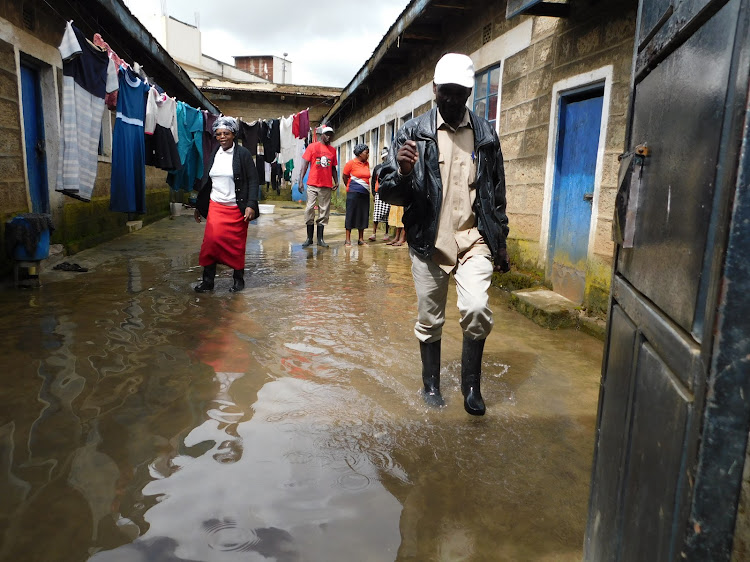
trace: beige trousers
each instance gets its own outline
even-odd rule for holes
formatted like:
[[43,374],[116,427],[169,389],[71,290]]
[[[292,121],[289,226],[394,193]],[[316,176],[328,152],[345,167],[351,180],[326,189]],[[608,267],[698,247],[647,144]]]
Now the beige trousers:
[[[327,225],[329,220],[330,212],[330,205],[332,193],[332,189],[328,188],[312,186],[308,185],[307,190],[307,203],[304,216],[306,225],[310,225],[315,222],[319,225]],[[315,219],[315,205],[317,205],[319,210],[319,215],[317,221]]]
[[[457,292],[457,304],[460,314],[460,324],[464,335],[475,340],[485,339],[492,330],[493,323],[492,312],[488,305],[488,290],[490,286],[493,270],[493,266],[489,256],[475,255],[458,264],[453,271]],[[440,339],[445,321],[445,309],[450,275],[446,273],[429,258],[421,257],[410,249],[412,264],[412,271],[418,302],[418,317],[414,330],[416,337],[422,342],[430,343]]]

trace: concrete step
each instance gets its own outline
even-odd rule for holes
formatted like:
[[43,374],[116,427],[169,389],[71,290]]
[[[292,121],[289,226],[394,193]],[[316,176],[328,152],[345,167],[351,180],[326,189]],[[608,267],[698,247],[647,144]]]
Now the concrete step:
[[606,331],[606,322],[602,319],[586,315],[579,305],[559,294],[547,289],[532,289],[512,291],[510,297],[511,302],[517,310],[540,326],[550,329],[577,328],[599,339],[604,340]]

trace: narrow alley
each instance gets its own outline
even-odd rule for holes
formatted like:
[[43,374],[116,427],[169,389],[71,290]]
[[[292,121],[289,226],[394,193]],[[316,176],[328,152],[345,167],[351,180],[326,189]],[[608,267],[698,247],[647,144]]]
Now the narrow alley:
[[443,350],[442,378],[447,407],[429,410],[421,401],[419,348],[413,333],[416,303],[407,249],[376,244],[344,248],[343,216],[332,216],[327,248],[304,248],[303,212],[289,204],[250,224],[245,292],[230,294],[231,270],[220,271],[214,294],[197,295],[192,289],[200,277],[198,254],[204,226],[184,214],[69,257],[88,272],[44,270],[40,290],[3,289],[1,328],[6,337],[5,366],[0,384],[0,483],[3,560],[62,560],[129,561],[536,560],[575,561],[582,557],[592,463],[602,348],[600,341],[574,330],[546,331],[509,308],[500,289],[490,290],[496,325],[486,345],[482,388],[488,410],[482,419],[465,414],[459,387],[461,336],[453,288],[450,292]]

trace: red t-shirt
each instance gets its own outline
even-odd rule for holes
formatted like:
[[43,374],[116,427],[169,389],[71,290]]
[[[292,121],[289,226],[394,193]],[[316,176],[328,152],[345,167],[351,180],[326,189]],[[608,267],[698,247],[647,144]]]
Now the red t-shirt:
[[307,185],[319,187],[333,188],[332,166],[337,166],[337,153],[335,147],[319,142],[314,142],[307,147],[302,158],[310,163],[310,168]]

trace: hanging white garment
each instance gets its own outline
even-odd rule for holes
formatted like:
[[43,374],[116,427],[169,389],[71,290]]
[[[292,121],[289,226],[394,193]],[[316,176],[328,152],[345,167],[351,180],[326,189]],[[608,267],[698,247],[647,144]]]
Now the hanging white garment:
[[282,117],[280,120],[280,143],[281,149],[279,161],[283,166],[290,160],[294,159],[295,147],[295,138],[292,131],[293,115],[288,117]]

